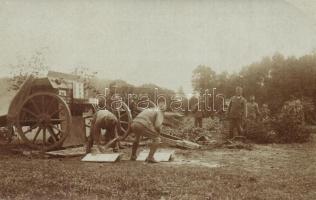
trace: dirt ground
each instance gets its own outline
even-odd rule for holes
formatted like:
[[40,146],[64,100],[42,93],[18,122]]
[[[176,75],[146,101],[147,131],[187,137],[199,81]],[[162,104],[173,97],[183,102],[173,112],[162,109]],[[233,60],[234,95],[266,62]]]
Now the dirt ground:
[[[176,156],[173,162],[154,164],[147,164],[143,162],[134,162],[125,160],[114,163],[85,163],[80,161],[81,157],[65,158],[47,158],[39,156],[26,156],[14,151],[15,146],[0,146],[0,199],[191,199],[304,199],[315,199],[316,195],[316,138],[312,142],[301,144],[282,145],[278,144],[264,145],[254,145],[252,150],[238,149],[228,149],[223,147],[206,150],[176,150]],[[129,157],[126,152],[125,158]]]

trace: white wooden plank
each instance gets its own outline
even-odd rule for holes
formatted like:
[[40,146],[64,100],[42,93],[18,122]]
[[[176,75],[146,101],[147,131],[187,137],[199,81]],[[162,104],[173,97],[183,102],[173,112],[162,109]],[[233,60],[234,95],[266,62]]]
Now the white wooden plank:
[[120,155],[121,155],[120,153],[116,153],[100,154],[96,154],[90,153],[86,155],[81,161],[88,162],[114,162],[120,159]]
[[[160,162],[169,162],[174,154],[175,152],[174,150],[166,149],[161,149],[157,151],[154,155],[155,160],[159,161]],[[138,156],[136,160],[139,161],[145,161],[148,156],[149,152],[149,150],[143,150]]]

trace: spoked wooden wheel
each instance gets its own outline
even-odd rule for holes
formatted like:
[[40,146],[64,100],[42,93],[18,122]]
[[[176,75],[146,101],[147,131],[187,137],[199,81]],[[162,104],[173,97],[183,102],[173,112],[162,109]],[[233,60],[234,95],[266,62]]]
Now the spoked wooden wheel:
[[28,146],[44,151],[46,151],[60,147],[70,131],[71,119],[71,113],[68,106],[64,100],[60,97],[52,93],[43,92],[39,92],[32,95],[27,98],[23,103],[18,110],[16,124],[16,128],[19,134],[22,139]]
[[121,102],[119,107],[118,107],[112,110],[116,116],[118,120],[118,133],[121,138],[125,138],[129,133],[130,128],[132,120],[132,115],[130,110],[128,106],[123,102]]

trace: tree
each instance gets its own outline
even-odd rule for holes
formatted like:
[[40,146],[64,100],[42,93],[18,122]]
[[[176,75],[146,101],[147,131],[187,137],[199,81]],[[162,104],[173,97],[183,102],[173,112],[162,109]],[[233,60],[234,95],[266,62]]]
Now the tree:
[[28,60],[25,58],[20,58],[18,64],[14,65],[11,65],[10,80],[10,85],[9,90],[18,90],[22,84],[26,79],[28,75],[41,76],[42,76],[47,73],[47,72],[49,68],[46,63],[45,53],[45,49],[40,49],[42,50],[37,50]]
[[193,71],[192,80],[192,84],[193,90],[197,92],[201,95],[208,89],[211,90],[211,88],[215,87],[216,83],[216,73],[209,67],[204,65],[200,65],[195,69]]

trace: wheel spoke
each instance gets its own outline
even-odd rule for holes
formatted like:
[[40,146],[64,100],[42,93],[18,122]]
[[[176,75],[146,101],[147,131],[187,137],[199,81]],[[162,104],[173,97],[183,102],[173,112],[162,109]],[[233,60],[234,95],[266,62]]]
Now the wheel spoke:
[[20,120],[20,122],[19,120],[20,124],[31,123],[36,123],[37,125],[38,121],[39,120]]
[[41,112],[38,106],[33,100],[34,99],[30,99],[30,101],[35,109],[37,114],[40,114]]
[[66,133],[64,131],[54,126],[51,126],[52,128],[58,131],[58,133]]
[[116,112],[117,110],[118,118],[120,119],[121,118],[120,113],[120,112],[117,108]]
[[21,109],[25,112],[30,114],[36,118],[37,118],[37,115],[33,112],[26,108]]
[[41,97],[41,109],[42,107],[41,111],[42,109],[42,113],[45,113],[45,106],[46,108],[45,103],[44,99],[45,101],[44,96],[43,94]]
[[39,125],[37,122],[36,124],[32,126],[31,125],[29,129],[22,133],[24,134],[24,135],[28,133],[33,131],[35,128],[39,127]]
[[45,147],[46,141],[46,128],[44,128],[43,131],[43,144]]
[[60,112],[63,110],[66,110],[64,109],[66,108],[62,107],[52,113],[49,114],[51,117]]
[[56,141],[57,143],[58,138],[57,140],[57,137],[54,132],[52,128],[50,127],[49,126],[48,131],[52,137],[55,143]]
[[126,130],[121,127],[121,130],[125,133],[128,131]]
[[39,134],[42,129],[42,128],[39,127],[32,141],[32,143],[36,143],[35,142]]
[[50,119],[51,122],[62,122],[66,120],[65,118],[62,118],[58,119]]
[[46,109],[46,110],[48,114],[50,110],[48,109],[51,107],[52,103],[54,100],[54,98],[51,98],[50,102],[47,104]]
[[121,116],[120,114],[120,118],[121,118],[127,115],[127,112],[124,112]]

